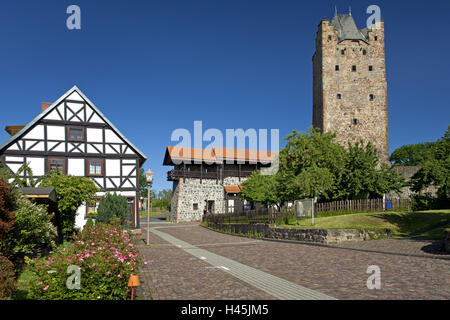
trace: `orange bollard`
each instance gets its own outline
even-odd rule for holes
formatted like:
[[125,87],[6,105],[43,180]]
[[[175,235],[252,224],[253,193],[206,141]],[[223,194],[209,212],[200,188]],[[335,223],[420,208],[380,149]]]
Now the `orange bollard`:
[[131,287],[132,289],[131,301],[134,297],[134,287],[136,287],[140,286],[140,282],[138,276],[136,275],[131,274],[128,283],[128,287]]

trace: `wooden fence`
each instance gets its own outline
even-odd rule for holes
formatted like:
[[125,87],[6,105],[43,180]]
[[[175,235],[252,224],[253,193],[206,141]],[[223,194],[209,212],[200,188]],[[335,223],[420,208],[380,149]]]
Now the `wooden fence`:
[[[320,215],[320,213],[328,213],[330,214],[342,212],[370,212],[393,211],[401,209],[409,209],[409,199],[388,199],[383,203],[383,199],[364,199],[360,200],[348,200],[319,203],[314,204],[314,215]],[[274,223],[278,220],[296,216],[295,206],[278,210],[271,208],[262,208],[258,210],[251,210],[242,212],[210,214],[202,218],[204,222],[215,224],[218,223],[236,223],[251,224],[266,223],[270,224]]]
[[362,199],[360,200],[348,200],[338,201],[319,203],[315,203],[314,208],[314,213],[327,212],[352,211],[358,211],[363,212],[367,211],[371,212],[376,211],[388,211],[402,209],[407,209],[409,206],[409,199],[388,199],[384,204],[382,199]]

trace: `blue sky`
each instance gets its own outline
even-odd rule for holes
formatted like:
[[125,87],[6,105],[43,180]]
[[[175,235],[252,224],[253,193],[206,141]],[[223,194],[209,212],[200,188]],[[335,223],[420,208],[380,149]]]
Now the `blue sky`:
[[[385,22],[388,90],[390,152],[402,145],[435,140],[444,135],[450,118],[450,43],[445,33],[450,16],[450,1],[359,1],[230,0],[86,1],[42,1],[0,0],[0,126],[25,124],[39,114],[42,101],[54,101],[74,85],[78,86],[126,136],[149,157],[144,167],[156,171],[154,189],[170,188],[172,184],[166,181],[166,172],[171,168],[162,166],[165,147],[176,143],[170,141],[172,131],[178,128],[193,130],[193,120],[202,120],[204,129],[217,128],[224,132],[228,128],[279,129],[281,139],[293,130],[306,131],[312,124],[312,60],[317,26],[323,17],[331,19],[336,4],[340,13],[346,13],[351,4],[352,14],[361,29],[367,20],[366,8],[372,4],[379,5]],[[67,30],[66,25],[66,9],[71,3],[81,7],[81,30]],[[9,135],[2,130],[0,139],[3,143]]]

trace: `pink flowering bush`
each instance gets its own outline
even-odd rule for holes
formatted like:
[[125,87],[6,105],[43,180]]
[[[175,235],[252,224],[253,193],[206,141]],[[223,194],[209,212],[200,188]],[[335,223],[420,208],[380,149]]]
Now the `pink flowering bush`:
[[[36,299],[61,300],[65,299],[96,300],[114,300],[129,299],[132,291],[127,287],[130,274],[136,274],[140,259],[137,248],[130,235],[117,227],[103,224],[92,227],[87,227],[72,243],[58,248],[55,253],[45,258],[32,260],[26,260],[36,277],[36,282],[29,293],[29,298]],[[79,266],[81,278],[79,289],[70,289],[67,285],[68,280],[73,285],[74,273],[67,273],[67,268],[72,265]]]

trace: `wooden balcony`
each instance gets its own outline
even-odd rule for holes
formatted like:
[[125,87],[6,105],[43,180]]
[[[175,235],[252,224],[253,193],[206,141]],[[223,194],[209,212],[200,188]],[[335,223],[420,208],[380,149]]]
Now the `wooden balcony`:
[[178,170],[173,169],[167,173],[167,180],[170,181],[178,180],[182,178],[212,179],[221,180],[227,177],[234,177],[243,178],[247,177],[251,175],[253,171],[235,170],[222,170],[220,169],[216,171],[211,172],[207,172],[195,170],[192,171]]

